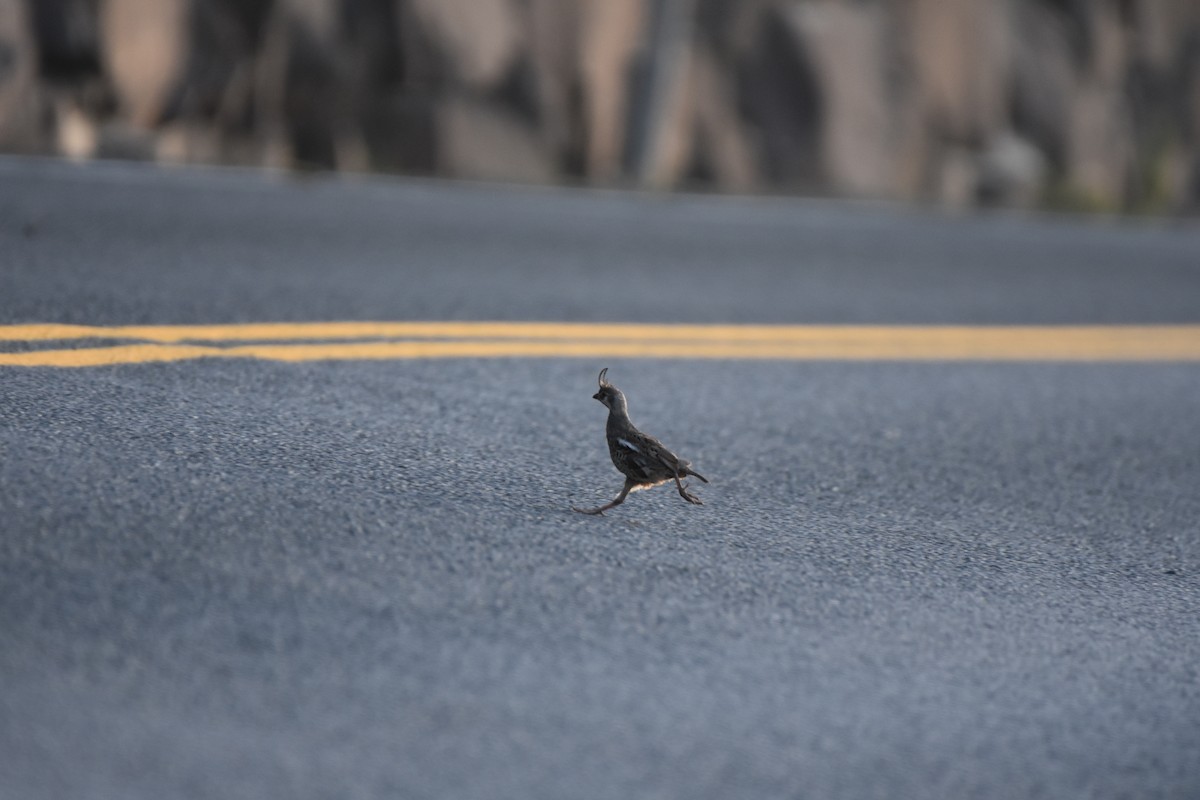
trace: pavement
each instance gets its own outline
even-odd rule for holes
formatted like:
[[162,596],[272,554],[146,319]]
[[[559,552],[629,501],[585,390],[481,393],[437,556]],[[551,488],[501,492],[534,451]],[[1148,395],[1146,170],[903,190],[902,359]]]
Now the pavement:
[[[1200,381],[1198,363],[484,358],[280,362],[216,358],[87,368],[0,367],[0,798],[1191,798],[1200,796]],[[1179,324],[1200,322],[1200,229],[1185,224],[977,216],[811,201],[646,195],[387,180],[298,180],[252,173],[0,160],[0,325],[46,322],[105,325],[364,320],[508,320],[827,324]],[[568,507],[611,499],[622,484],[603,447],[604,409],[591,398],[600,366],[629,397],[631,416],[711,478],[693,507],[665,487],[636,494],[604,518],[573,514]],[[3,341],[5,351],[48,345]]]

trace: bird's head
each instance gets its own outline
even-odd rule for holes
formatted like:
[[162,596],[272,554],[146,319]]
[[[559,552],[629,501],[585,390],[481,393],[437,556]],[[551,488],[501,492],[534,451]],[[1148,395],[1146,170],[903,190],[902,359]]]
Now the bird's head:
[[606,377],[607,367],[600,372],[598,381],[599,385],[599,391],[592,396],[611,410],[621,412],[627,412],[627,407],[625,398],[623,394],[618,388],[607,382]]

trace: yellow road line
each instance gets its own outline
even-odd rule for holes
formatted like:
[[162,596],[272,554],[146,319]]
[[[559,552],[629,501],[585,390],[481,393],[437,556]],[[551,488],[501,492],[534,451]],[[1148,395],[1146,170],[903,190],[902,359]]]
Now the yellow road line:
[[0,325],[0,341],[42,341],[104,338],[166,343],[187,342],[232,342],[415,338],[482,339],[681,341],[690,342],[838,343],[848,347],[873,347],[901,342],[920,348],[932,343],[957,342],[967,347],[990,346],[999,341],[1036,349],[1043,342],[1076,342],[1085,347],[1124,348],[1129,341],[1142,341],[1141,347],[1156,346],[1195,348],[1200,337],[1200,325],[1064,326],[766,325],[520,322],[327,322],[133,326],[91,326],[52,324]]
[[138,344],[121,346],[0,353],[0,366],[83,367],[183,360],[223,355],[219,348],[181,345]]
[[[277,325],[86,328],[71,326],[76,338],[139,338],[153,341],[126,345],[0,353],[0,365],[76,367],[207,358],[252,358],[283,361],[524,357],[827,360],[1134,361],[1200,361],[1200,326],[729,326],[526,323],[317,323]],[[434,338],[396,341],[303,341],[314,338],[357,338],[421,335]],[[11,326],[0,331],[54,331],[40,341],[63,339],[61,326]],[[181,341],[238,341],[255,343],[218,346]],[[292,332],[293,341],[286,341],[285,330]],[[36,334],[22,341],[38,341]]]

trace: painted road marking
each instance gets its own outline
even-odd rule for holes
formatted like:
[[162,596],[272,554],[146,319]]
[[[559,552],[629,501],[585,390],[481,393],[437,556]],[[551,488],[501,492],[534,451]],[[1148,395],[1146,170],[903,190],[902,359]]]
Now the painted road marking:
[[521,357],[827,360],[1066,361],[1200,361],[1200,325],[1074,326],[800,326],[515,322],[328,322],[112,327],[47,324],[0,326],[0,342],[39,343],[95,339],[135,341],[128,344],[0,352],[0,365],[77,367],[212,358],[249,358],[284,361]]

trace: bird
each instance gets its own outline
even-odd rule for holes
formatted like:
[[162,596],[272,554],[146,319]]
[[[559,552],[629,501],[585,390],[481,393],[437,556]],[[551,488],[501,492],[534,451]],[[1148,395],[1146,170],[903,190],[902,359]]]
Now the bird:
[[688,484],[682,482],[683,477],[694,476],[706,484],[709,480],[693,469],[689,461],[681,459],[657,439],[639,430],[630,419],[626,398],[620,390],[606,380],[607,366],[598,374],[599,391],[592,396],[609,409],[606,434],[610,455],[615,466],[625,477],[625,483],[617,497],[610,502],[595,508],[585,509],[572,506],[572,510],[585,514],[598,515],[624,502],[630,492],[650,488],[674,480],[682,498],[690,504],[703,505],[700,498],[688,491]]

